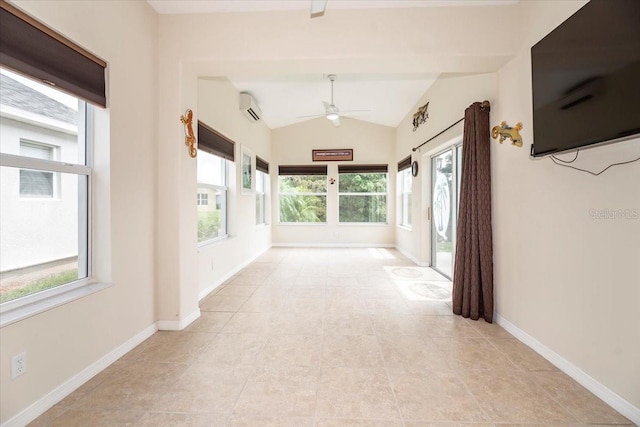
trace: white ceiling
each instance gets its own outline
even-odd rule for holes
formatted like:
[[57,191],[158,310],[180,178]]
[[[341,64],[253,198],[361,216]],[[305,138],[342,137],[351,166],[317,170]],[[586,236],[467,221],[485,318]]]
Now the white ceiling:
[[[349,117],[396,128],[435,80],[439,74],[342,74],[338,74],[334,86],[334,103],[339,108],[341,117]],[[324,115],[325,109],[322,101],[330,102],[330,83],[324,74],[296,74],[264,77],[226,76],[240,92],[248,92],[253,96],[263,113],[263,122],[272,129],[311,119],[314,117],[299,118],[299,116]],[[310,9],[310,0],[286,0],[282,1],[260,0],[147,0],[159,14],[189,14],[251,12],[277,12]],[[512,4],[518,0],[335,0],[327,0],[326,15],[330,14],[332,9],[391,8],[459,6],[490,6]],[[312,18],[315,23],[322,24],[323,17]],[[371,110],[367,112],[348,113],[349,110]],[[329,73],[334,70],[325,70]]]

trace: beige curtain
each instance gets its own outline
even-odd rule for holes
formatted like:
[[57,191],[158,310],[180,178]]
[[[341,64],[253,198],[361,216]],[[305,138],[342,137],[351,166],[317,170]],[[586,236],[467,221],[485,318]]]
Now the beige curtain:
[[476,320],[482,317],[486,321],[491,323],[493,319],[493,266],[491,208],[490,136],[489,127],[489,107],[477,101],[465,110],[462,171],[460,194],[460,204],[458,218],[453,290],[453,313]]

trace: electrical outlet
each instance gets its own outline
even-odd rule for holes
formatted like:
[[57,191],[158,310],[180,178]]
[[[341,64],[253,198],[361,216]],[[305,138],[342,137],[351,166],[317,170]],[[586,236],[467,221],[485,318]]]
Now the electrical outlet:
[[11,379],[14,379],[21,375],[25,373],[27,369],[27,365],[26,352],[23,352],[19,354],[12,357],[11,370]]

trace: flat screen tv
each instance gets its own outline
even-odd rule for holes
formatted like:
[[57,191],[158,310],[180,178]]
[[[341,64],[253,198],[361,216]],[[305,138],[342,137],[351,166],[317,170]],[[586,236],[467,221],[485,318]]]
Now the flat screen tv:
[[592,0],[531,48],[533,103],[533,126],[534,140],[530,151],[533,158],[608,142],[614,142],[640,136],[640,0]]

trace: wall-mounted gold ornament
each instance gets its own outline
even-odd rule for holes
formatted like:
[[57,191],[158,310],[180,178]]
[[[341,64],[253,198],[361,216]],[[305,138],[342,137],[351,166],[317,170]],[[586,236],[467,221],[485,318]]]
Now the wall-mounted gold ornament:
[[185,111],[185,115],[181,115],[180,120],[185,126],[185,144],[189,150],[189,155],[193,158],[197,157],[196,136],[195,138],[192,122],[193,118],[193,114],[192,110],[188,109]]
[[420,125],[425,123],[428,118],[429,118],[428,114],[428,110],[429,102],[426,103],[426,104],[418,108],[418,110],[414,113],[412,122],[413,126],[413,131],[415,132]]
[[523,143],[522,138],[519,132],[523,127],[522,123],[519,122],[513,127],[508,126],[504,120],[500,125],[497,125],[492,128],[491,134],[494,139],[499,138],[499,142],[502,144],[506,138],[512,139],[512,145],[522,147]]

